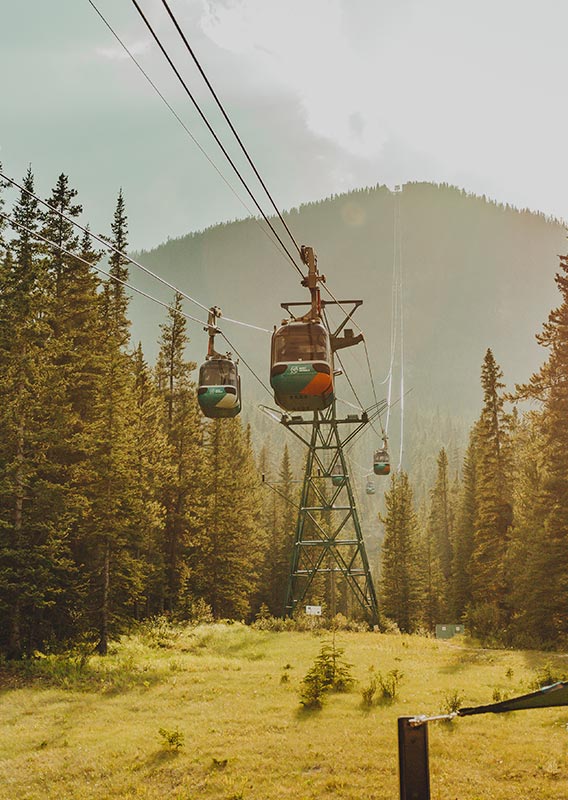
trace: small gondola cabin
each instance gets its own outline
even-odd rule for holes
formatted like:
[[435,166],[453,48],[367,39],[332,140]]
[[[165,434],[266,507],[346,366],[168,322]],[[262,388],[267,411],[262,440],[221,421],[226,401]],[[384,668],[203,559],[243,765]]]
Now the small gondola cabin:
[[388,475],[390,472],[390,460],[388,450],[384,449],[375,450],[373,462],[373,470],[375,475]]
[[376,490],[375,486],[371,478],[368,478],[366,484],[366,494],[369,495],[375,494]]
[[333,361],[329,333],[321,322],[292,321],[277,328],[272,336],[270,380],[276,402],[280,407],[290,411],[315,411],[327,408],[333,402]]
[[203,414],[210,418],[229,418],[238,415],[241,409],[241,390],[237,364],[229,358],[209,358],[200,366],[198,385],[198,402]]
[[346,477],[342,468],[341,463],[337,462],[332,470],[332,484],[337,487],[341,486],[345,483]]

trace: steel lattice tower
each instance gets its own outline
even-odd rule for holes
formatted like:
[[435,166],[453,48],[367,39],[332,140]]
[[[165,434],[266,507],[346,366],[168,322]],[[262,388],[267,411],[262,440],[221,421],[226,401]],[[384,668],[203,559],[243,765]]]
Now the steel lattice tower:
[[[308,596],[317,575],[329,575],[333,587],[336,576],[342,577],[371,625],[378,625],[378,604],[369,565],[344,449],[347,444],[358,435],[369,422],[368,413],[355,414],[337,419],[335,400],[327,410],[314,412],[311,420],[296,416],[282,418],[282,423],[307,446],[308,450],[288,583],[285,614],[291,616]],[[334,471],[339,464],[341,476],[341,485],[334,485]],[[383,410],[385,404],[372,415]]]

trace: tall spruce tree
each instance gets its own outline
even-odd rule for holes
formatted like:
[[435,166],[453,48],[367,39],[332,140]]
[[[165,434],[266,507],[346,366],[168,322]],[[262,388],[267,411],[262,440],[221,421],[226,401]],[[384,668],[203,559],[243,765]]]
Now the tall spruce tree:
[[541,429],[542,479],[535,505],[535,531],[538,541],[527,568],[530,572],[532,589],[528,599],[531,605],[527,618],[527,629],[537,641],[552,645],[567,641],[568,634],[568,508],[568,376],[568,255],[560,256],[560,264],[555,281],[561,296],[561,304],[551,311],[537,340],[549,353],[547,360],[539,372],[533,375],[528,386],[518,387],[518,396],[538,399],[542,404]]
[[[280,462],[276,486],[266,492],[263,505],[262,526],[265,533],[266,547],[264,552],[260,579],[261,589],[259,602],[265,603],[274,616],[281,616],[284,612],[297,513],[292,467],[288,446],[285,445]],[[268,457],[263,447],[260,457],[260,470],[263,474],[269,471],[267,467]]]
[[49,330],[44,321],[46,309],[46,283],[40,249],[32,233],[38,229],[38,203],[33,199],[34,179],[30,167],[24,179],[24,188],[12,214],[19,226],[15,227],[11,250],[4,259],[0,300],[0,526],[3,530],[1,549],[0,608],[5,623],[0,634],[0,646],[8,656],[18,657],[36,645],[38,618],[53,599],[50,595],[50,574],[58,562],[51,530],[54,521],[52,509],[54,502],[49,481],[45,481],[44,469],[48,447],[43,424],[46,410],[52,407],[47,390],[49,382],[45,356]]
[[452,605],[456,619],[462,619],[472,599],[470,566],[474,545],[474,537],[475,521],[477,517],[477,482],[476,437],[477,425],[471,431],[469,444],[464,458],[463,469],[463,478],[457,504],[454,538],[452,574]]
[[205,488],[203,475],[202,420],[197,404],[194,384],[190,375],[196,364],[185,359],[185,351],[189,340],[186,331],[186,319],[182,313],[182,296],[177,292],[166,323],[161,326],[162,333],[156,371],[158,390],[162,399],[163,421],[171,467],[168,478],[163,486],[162,503],[165,509],[165,522],[163,548],[165,575],[163,591],[163,605],[166,610],[175,612],[182,591],[186,593],[189,570],[189,555],[197,550],[202,524]]
[[472,628],[483,637],[496,635],[506,622],[504,612],[506,589],[505,560],[512,521],[511,416],[504,411],[502,372],[489,348],[482,365],[481,380],[484,397],[484,404],[477,427],[477,450],[476,455],[477,501],[473,551],[470,564],[472,603],[468,616]]
[[389,490],[385,494],[386,515],[381,518],[384,524],[385,532],[382,550],[381,606],[384,615],[394,621],[402,632],[410,632],[415,629],[419,619],[420,577],[417,562],[417,522],[413,504],[413,494],[407,474],[403,470],[392,474]]
[[196,595],[203,597],[211,607],[215,616],[237,619],[246,618],[251,613],[251,600],[257,592],[260,568],[266,541],[261,525],[261,499],[257,472],[250,440],[250,431],[244,431],[238,417],[232,419],[212,421],[208,426],[206,444],[209,478],[209,491],[204,531],[199,556],[195,563],[191,580]]
[[[90,618],[97,634],[99,654],[106,654],[110,635],[132,611],[136,603],[140,585],[140,565],[136,557],[139,547],[139,530],[136,523],[140,499],[136,486],[134,377],[131,358],[125,350],[129,338],[128,301],[124,286],[116,281],[115,277],[125,278],[127,274],[122,256],[116,256],[111,262],[111,278],[104,284],[100,306],[101,334],[98,345],[101,361],[92,420],[89,427],[91,475],[88,498],[91,516],[83,538],[88,550],[86,559],[90,581]],[[120,192],[113,220],[111,243],[123,252],[127,246],[127,227],[123,198]]]

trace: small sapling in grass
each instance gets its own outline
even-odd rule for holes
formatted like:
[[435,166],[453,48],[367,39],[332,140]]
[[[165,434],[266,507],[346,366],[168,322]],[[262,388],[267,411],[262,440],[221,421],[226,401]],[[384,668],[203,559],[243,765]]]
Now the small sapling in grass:
[[327,691],[344,692],[349,691],[355,682],[351,674],[352,665],[343,660],[343,649],[335,647],[335,643],[331,644],[324,643],[312,666],[302,681],[300,691],[300,701],[305,709],[318,709],[322,707],[324,695]]
[[464,700],[464,696],[462,692],[458,690],[452,690],[445,693],[444,695],[442,707],[444,712],[448,714],[457,713],[462,706]]
[[172,751],[178,751],[184,746],[184,734],[177,728],[170,730],[161,727],[158,732],[162,738],[162,742],[163,746]]
[[370,675],[369,682],[361,689],[362,705],[366,708],[371,708],[374,703],[378,686],[377,678],[372,667],[370,669]]

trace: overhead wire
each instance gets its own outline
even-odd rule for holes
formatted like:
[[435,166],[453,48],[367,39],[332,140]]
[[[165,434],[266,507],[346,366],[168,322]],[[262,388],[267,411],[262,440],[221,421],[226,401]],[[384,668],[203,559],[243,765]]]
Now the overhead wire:
[[193,50],[188,40],[166,0],[161,0],[171,20],[193,60],[230,129],[238,143],[254,173],[265,192],[280,221],[291,239],[299,255],[301,256],[301,249],[289,228],[264,181],[258,171],[254,163],[219,98]]
[[[193,303],[202,309],[208,312],[209,308],[142,264],[117,248],[104,238],[92,232],[92,231],[30,191],[13,179],[5,175],[0,170],[0,177],[7,181],[18,189],[36,200],[54,213],[94,239],[109,250],[123,258],[130,264],[132,264],[151,277],[174,292],[178,293],[185,299]],[[268,333],[272,333],[268,329],[255,325],[227,317],[223,317],[226,321],[263,332]]]
[[[0,217],[13,225],[52,247],[57,248],[60,252],[81,262],[115,282],[131,290],[168,310],[205,327],[209,324],[153,296],[132,284],[113,275],[95,263],[91,262],[30,228],[17,222],[8,215],[0,211]],[[265,390],[271,395],[271,392],[249,364],[242,356],[223,331],[218,328],[218,332],[227,342],[231,348]]]
[[400,304],[399,311],[400,333],[400,397],[401,401],[400,412],[400,445],[398,471],[402,470],[404,446],[404,363],[405,359],[404,352],[404,299],[403,295],[404,287],[402,248],[402,239],[400,213],[400,195],[398,198],[398,214],[399,266],[399,298]]
[[399,275],[398,266],[399,262],[398,239],[399,216],[400,206],[398,193],[393,206],[393,259],[391,293],[391,318],[390,341],[390,363],[387,378],[388,382],[387,393],[387,400],[388,402],[386,424],[386,430],[388,435],[390,419],[390,400],[392,396],[392,383],[398,331],[398,325]]
[[20,229],[25,231],[29,234],[41,241],[53,247],[57,248],[60,252],[77,260],[109,278],[109,279],[126,287],[169,310],[199,324],[207,327],[207,323],[180,310],[175,308],[171,305],[154,297],[143,290],[113,275],[98,265],[69,250],[61,245],[49,239],[38,232],[18,222],[2,212],[0,212],[0,217]]
[[156,84],[152,79],[132,52],[124,42],[92,0],[88,0],[88,2],[111,33],[141,73],[163,102],[199,150],[250,216],[251,220],[255,223],[277,251],[280,256],[284,255],[275,240],[255,216],[254,213],[238,193],[196,138]]
[[175,64],[137,1],[131,0],[154,40],[170,66],[209,131],[255,205],[288,257],[293,266],[304,280],[303,273],[290,252],[256,198],[233,160],[201,108]]

